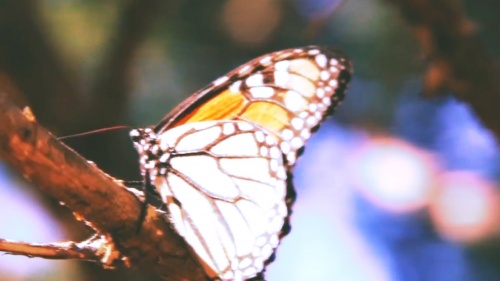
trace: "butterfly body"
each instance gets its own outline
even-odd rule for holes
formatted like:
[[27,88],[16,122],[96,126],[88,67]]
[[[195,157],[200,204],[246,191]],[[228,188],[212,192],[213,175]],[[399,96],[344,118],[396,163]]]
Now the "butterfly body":
[[138,129],[131,132],[134,144],[140,155],[141,172],[161,196],[167,207],[170,221],[176,231],[185,239],[196,254],[210,277],[222,280],[245,280],[256,276],[263,271],[266,262],[270,260],[281,238],[288,233],[290,208],[294,200],[294,192],[291,180],[292,168],[306,141],[324,118],[331,113],[337,104],[343,99],[346,86],[351,74],[351,63],[340,53],[314,46],[300,49],[291,49],[273,53],[257,58],[216,80],[212,84],[196,93],[166,116],[155,128]]

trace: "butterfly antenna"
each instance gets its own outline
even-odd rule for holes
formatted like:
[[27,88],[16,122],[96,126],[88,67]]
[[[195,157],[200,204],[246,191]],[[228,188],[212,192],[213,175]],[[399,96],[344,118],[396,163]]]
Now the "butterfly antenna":
[[125,129],[132,129],[132,127],[124,125],[120,125],[116,126],[99,129],[94,130],[81,133],[75,134],[59,137],[56,139],[61,140],[66,139],[83,136],[105,132],[116,130]]

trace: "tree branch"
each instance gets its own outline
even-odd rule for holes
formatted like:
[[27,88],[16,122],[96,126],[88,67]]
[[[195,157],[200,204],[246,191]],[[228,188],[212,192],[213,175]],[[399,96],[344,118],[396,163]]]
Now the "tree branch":
[[148,208],[147,217],[138,235],[136,231],[141,205],[137,197],[117,182],[63,144],[37,123],[34,117],[26,110],[22,112],[8,101],[6,95],[0,93],[0,153],[0,157],[21,173],[27,179],[38,185],[40,189],[71,209],[77,217],[81,218],[99,234],[104,236],[126,260],[126,264],[132,267],[174,280],[205,280],[203,271],[190,253],[185,243],[165,222],[164,218],[152,207]]
[[496,61],[488,56],[486,51],[476,36],[474,26],[466,17],[462,1],[458,0],[387,0],[398,7],[405,20],[409,23],[422,46],[425,54],[430,61],[431,65],[426,75],[426,86],[427,92],[435,92],[439,90],[451,89],[455,96],[469,103],[476,114],[483,124],[495,134],[500,141],[500,112],[497,107],[500,103],[500,73]]

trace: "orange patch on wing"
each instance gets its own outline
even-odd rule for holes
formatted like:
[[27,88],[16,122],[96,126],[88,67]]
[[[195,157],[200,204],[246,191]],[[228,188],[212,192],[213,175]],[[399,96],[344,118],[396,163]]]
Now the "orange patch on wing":
[[228,90],[227,90],[217,95],[198,107],[189,114],[177,122],[175,125],[176,126],[188,123],[205,121],[212,120],[230,120],[240,115],[248,102],[243,94],[239,93],[234,93]]
[[284,128],[289,126],[290,121],[289,114],[286,110],[279,105],[263,101],[258,101],[250,104],[247,108],[241,115],[242,119],[254,122],[267,129],[276,132],[280,131]]
[[188,123],[215,120],[234,120],[241,119],[253,122],[273,132],[278,132],[290,126],[290,119],[289,112],[285,110],[282,106],[272,103],[264,101],[248,101],[242,93],[236,93],[226,90],[210,99],[177,122],[173,126],[177,126]]

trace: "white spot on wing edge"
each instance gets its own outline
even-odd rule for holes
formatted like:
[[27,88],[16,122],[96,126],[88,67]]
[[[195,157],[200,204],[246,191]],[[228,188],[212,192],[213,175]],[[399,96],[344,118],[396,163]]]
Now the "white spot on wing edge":
[[282,153],[287,154],[289,151],[290,153],[291,148],[289,143],[285,142],[282,142],[280,145],[280,146]]
[[331,86],[333,88],[337,88],[338,86],[338,81],[334,79],[331,79],[329,82],[329,86]]
[[300,118],[294,118],[291,120],[291,124],[294,129],[297,130],[297,131],[302,129],[304,125],[304,120]]
[[241,75],[244,75],[249,73],[251,69],[251,66],[247,64],[248,65],[243,66],[239,71],[238,73]]
[[291,147],[296,150],[302,147],[304,144],[303,140],[299,137],[294,137],[291,141]]
[[320,74],[320,79],[324,81],[328,80],[330,77],[330,73],[327,71],[321,71]]
[[213,84],[214,86],[218,86],[224,83],[230,79],[226,76],[223,76],[219,78],[214,81]]
[[260,61],[260,63],[264,66],[270,65],[268,64],[270,63],[272,58],[270,57],[272,56],[267,56],[263,58]]
[[320,54],[315,57],[316,64],[317,63],[321,68],[325,68],[327,64],[327,58],[324,54]]
[[323,98],[325,95],[325,90],[322,88],[318,88],[316,91],[316,96],[320,98]]
[[283,140],[287,141],[292,139],[293,137],[293,131],[292,131],[289,129],[284,129],[282,132],[282,136]]
[[316,55],[321,53],[320,52],[318,49],[311,49],[313,50],[309,50],[308,53],[308,54],[312,55]]

